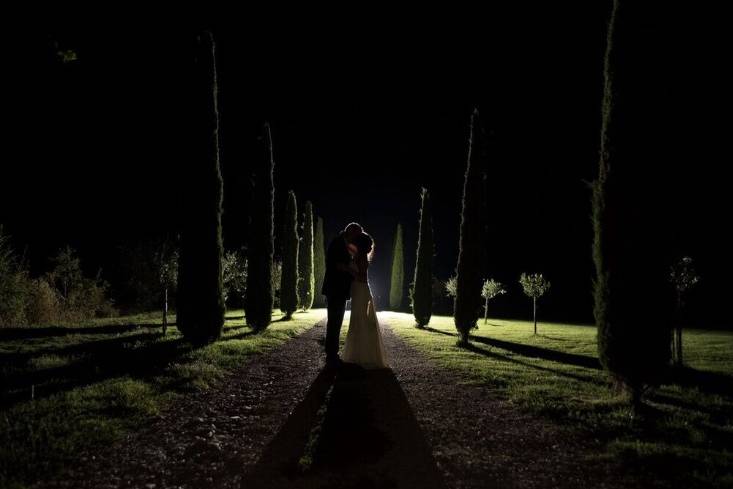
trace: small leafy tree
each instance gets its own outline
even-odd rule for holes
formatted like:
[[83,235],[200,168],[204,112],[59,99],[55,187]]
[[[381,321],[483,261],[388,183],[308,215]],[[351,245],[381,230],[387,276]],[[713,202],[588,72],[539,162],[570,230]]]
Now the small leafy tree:
[[11,245],[9,237],[3,233],[3,229],[0,225],[0,326],[16,326],[25,322],[25,311],[28,294],[28,286],[27,273],[22,269],[20,262]]
[[533,274],[529,275],[522,273],[519,281],[525,294],[533,300],[533,310],[534,332],[535,336],[537,333],[537,317],[536,313],[537,309],[537,300],[545,294],[547,293],[550,288],[550,282],[545,279],[542,274]]
[[178,252],[175,250],[168,253],[162,251],[159,263],[159,278],[160,284],[163,289],[163,318],[162,331],[164,335],[167,333],[169,305],[169,290],[173,290],[177,287],[178,275]]
[[490,300],[499,295],[507,293],[506,291],[501,283],[496,281],[493,279],[488,279],[483,282],[481,296],[485,299],[484,310],[484,324],[486,324],[488,315],[488,304]]
[[447,296],[455,298],[456,296],[457,283],[457,279],[456,276],[452,276],[446,281],[444,286]]
[[675,263],[670,267],[669,279],[676,292],[676,301],[677,319],[672,342],[672,354],[673,362],[677,365],[682,365],[683,361],[682,338],[682,327],[681,314],[684,307],[686,294],[691,288],[699,282],[700,278],[697,274],[693,265],[693,261],[691,257],[685,256]]
[[88,278],[83,275],[81,267],[81,262],[73,248],[67,246],[60,250],[52,260],[53,268],[47,275],[48,282],[54,286],[59,300],[61,314],[65,320],[75,321],[98,316],[108,316],[113,313],[112,304],[105,298],[109,285],[101,279],[101,272],[98,272],[96,278]]
[[225,301],[231,301],[234,297],[239,301],[243,300],[246,290],[248,268],[246,255],[243,250],[234,250],[225,252],[223,259],[223,271],[224,293]]
[[68,300],[72,289],[79,286],[83,277],[80,265],[80,261],[74,249],[67,245],[66,247],[60,250],[52,260],[53,268],[49,276],[53,284],[55,284],[61,295],[64,300]]

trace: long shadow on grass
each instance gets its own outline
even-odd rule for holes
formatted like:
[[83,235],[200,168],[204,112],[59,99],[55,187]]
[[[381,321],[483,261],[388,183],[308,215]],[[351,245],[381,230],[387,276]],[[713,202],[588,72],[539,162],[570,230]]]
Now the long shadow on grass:
[[154,340],[161,337],[161,332],[155,331],[117,337],[102,339],[96,339],[69,345],[61,345],[37,348],[27,352],[9,353],[4,353],[0,354],[0,365],[21,365],[35,357],[51,354],[61,356],[83,355],[98,352],[105,352],[109,350],[114,350],[126,343],[133,343],[139,341],[147,341]]
[[[523,356],[539,358],[546,360],[597,370],[601,369],[600,362],[595,358],[583,355],[574,354],[543,348],[535,346],[501,340],[476,336],[471,336],[470,340],[475,342],[497,347]],[[429,327],[425,327],[426,331],[457,337],[457,334],[443,331]]]
[[165,341],[159,341],[141,346],[132,346],[128,344],[136,340],[133,336],[106,341],[101,341],[75,346],[73,351],[82,354],[77,361],[59,367],[29,371],[20,371],[16,374],[8,375],[4,380],[0,397],[0,406],[6,407],[30,398],[30,391],[33,384],[36,398],[43,398],[59,392],[120,376],[140,377],[149,377],[163,372],[164,368],[177,358],[196,348],[182,338]]
[[672,383],[688,388],[697,388],[701,391],[708,393],[722,395],[729,397],[733,394],[733,376],[715,372],[705,371],[698,370],[690,367],[684,366],[685,367],[674,368],[671,372],[670,379]]
[[332,488],[419,487],[427,489],[445,487],[430,450],[405,395],[391,370],[364,370],[349,364],[336,375],[326,370],[322,371],[311,386],[304,400],[299,404],[262,454],[258,462],[243,478],[241,488],[298,488],[327,487]]
[[496,360],[503,361],[542,371],[548,372],[555,375],[568,378],[582,382],[594,383],[600,385],[606,385],[606,382],[602,381],[602,380],[575,374],[537,365],[519,360],[484,349],[469,343],[468,345],[460,347],[467,350]]
[[718,424],[722,424],[727,423],[731,415],[729,408],[727,404],[717,405],[703,404],[697,396],[694,400],[689,400],[671,395],[669,395],[657,390],[651,394],[650,399],[655,402],[668,405],[683,410],[687,410],[695,412],[699,412],[707,414],[712,422]]
[[[29,353],[15,353],[0,355],[0,367],[10,367],[0,386],[0,406],[7,407],[30,398],[32,385],[35,398],[47,397],[53,394],[119,376],[128,376],[140,378],[154,376],[162,373],[166,367],[177,359],[196,348],[183,338],[164,340],[162,334],[157,332],[139,334],[94,341],[62,347],[39,349]],[[27,364],[30,359],[49,353],[69,358],[69,364],[57,367],[28,370]],[[250,330],[222,337],[217,341],[222,342],[244,339],[257,333]]]
[[[129,332],[141,329],[162,329],[162,323],[129,323],[127,324],[103,325],[99,326],[79,327],[50,326],[46,327],[20,327],[4,328],[0,329],[0,340],[6,340],[53,337],[64,336],[76,334],[117,334]],[[175,326],[175,322],[169,322],[168,326]]]

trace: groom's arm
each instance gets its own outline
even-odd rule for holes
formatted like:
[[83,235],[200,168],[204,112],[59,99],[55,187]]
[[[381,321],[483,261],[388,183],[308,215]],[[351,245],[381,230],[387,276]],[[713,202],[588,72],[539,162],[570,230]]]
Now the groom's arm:
[[[348,261],[341,260],[339,254],[337,247],[341,244],[334,240],[329,247],[327,254],[327,266],[340,272],[349,274],[355,276],[353,269],[349,265]],[[349,256],[345,252],[344,255]]]

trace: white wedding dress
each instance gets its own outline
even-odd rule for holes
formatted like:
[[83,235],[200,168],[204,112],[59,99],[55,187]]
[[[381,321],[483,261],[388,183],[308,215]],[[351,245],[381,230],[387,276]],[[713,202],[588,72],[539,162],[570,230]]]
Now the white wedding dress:
[[[344,350],[342,357],[345,362],[354,363],[366,368],[388,368],[382,337],[371,291],[367,282],[357,280],[353,280],[351,287],[351,311],[347,335]],[[368,267],[367,262],[364,258],[362,267]],[[362,274],[366,275],[365,269]]]

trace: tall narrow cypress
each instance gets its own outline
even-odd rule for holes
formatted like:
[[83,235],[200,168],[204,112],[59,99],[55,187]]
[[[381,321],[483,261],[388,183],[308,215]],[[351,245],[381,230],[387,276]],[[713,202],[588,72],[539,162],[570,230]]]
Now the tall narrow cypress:
[[325,275],[325,270],[326,266],[325,261],[325,246],[324,225],[322,217],[317,217],[315,229],[314,242],[314,264],[315,286],[315,292],[314,305],[317,307],[325,307],[325,302],[324,297],[322,294],[323,280]]
[[418,327],[423,327],[430,323],[432,312],[432,285],[433,235],[432,220],[429,191],[423,187],[421,197],[421,207],[419,223],[419,231],[412,296],[413,313]]
[[254,174],[249,235],[247,252],[248,262],[248,271],[245,301],[246,323],[256,331],[263,331],[271,322],[274,297],[272,282],[274,246],[273,222],[274,214],[274,185],[273,181],[274,165],[271,131],[269,124],[265,124],[262,135],[258,139],[262,153],[260,160],[256,162],[257,168]]
[[298,304],[298,254],[299,242],[297,230],[297,205],[295,193],[291,190],[288,195],[288,199],[285,214],[285,222],[283,240],[283,256],[281,282],[280,297],[280,309],[284,314],[286,319],[290,319],[297,308]]
[[403,241],[402,226],[398,222],[396,233],[393,251],[391,274],[389,304],[391,310],[399,310],[402,306],[404,291],[404,260]]
[[483,136],[480,125],[478,109],[475,109],[471,117],[469,145],[463,192],[458,261],[456,273],[456,291],[454,315],[454,320],[459,336],[459,342],[467,345],[471,329],[475,326],[479,316],[482,300],[481,296],[482,282],[481,272],[482,258],[482,227],[481,204],[483,184],[481,170],[481,159]]
[[303,311],[307,311],[313,306],[314,298],[314,289],[315,285],[313,264],[314,260],[313,239],[313,217],[312,202],[306,201],[305,208],[303,226],[303,230],[300,243],[298,264],[300,272],[299,275],[299,306]]
[[619,119],[634,116],[629,114],[633,107],[625,103],[632,99],[624,95],[635,87],[628,79],[630,75],[617,61],[629,62],[628,54],[633,48],[626,39],[619,43],[620,8],[618,0],[614,0],[608,27],[604,66],[604,82],[598,175],[592,186],[592,204],[594,237],[593,246],[593,257],[596,273],[594,279],[594,314],[597,326],[598,350],[601,363],[618,385],[628,391],[633,407],[638,407],[647,388],[659,382],[669,361],[670,333],[664,315],[664,268],[660,266],[661,254],[655,244],[660,240],[654,219],[650,218],[647,191],[640,182],[644,174],[628,162],[633,160],[634,144],[625,145],[627,126]]
[[221,222],[223,184],[220,171],[218,131],[217,82],[214,41],[211,32],[203,32],[197,39],[192,77],[193,87],[191,98],[193,109],[191,115],[190,160],[186,172],[181,235],[178,274],[177,327],[188,340],[200,344],[215,340],[220,336],[224,320],[225,309],[223,292],[222,265],[223,248]]

